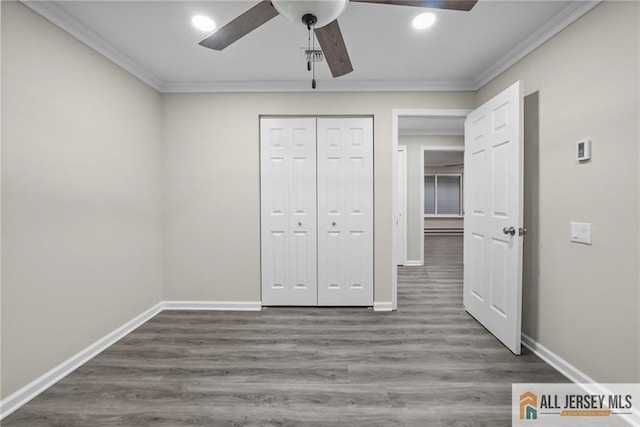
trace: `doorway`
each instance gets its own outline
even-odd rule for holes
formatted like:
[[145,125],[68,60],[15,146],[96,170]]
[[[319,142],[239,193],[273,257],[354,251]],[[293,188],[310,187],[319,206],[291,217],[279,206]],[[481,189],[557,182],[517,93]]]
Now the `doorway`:
[[[425,261],[424,244],[425,215],[424,210],[424,191],[425,151],[422,147],[433,147],[435,152],[442,149],[453,151],[459,150],[460,146],[464,147],[464,120],[471,110],[463,109],[394,109],[392,113],[393,146],[394,156],[394,200],[397,200],[398,178],[398,146],[407,145],[407,159],[406,166],[407,174],[406,221],[407,237],[405,241],[405,266],[423,266]],[[397,265],[393,265],[392,288],[392,308],[397,310],[397,277],[398,269]],[[398,239],[394,239],[394,253],[398,253]],[[394,206],[393,218],[397,218],[398,212],[397,206]]]
[[440,144],[447,143],[447,145],[425,145],[421,147],[421,155],[423,176],[420,197],[423,210],[424,226],[420,235],[423,239],[423,250],[422,255],[423,265],[429,265],[430,257],[424,254],[434,254],[433,245],[440,245],[449,240],[462,239],[464,228],[463,216],[464,212],[463,186],[464,168],[464,141],[463,128],[464,124],[462,121],[459,135],[436,136],[425,138],[424,143],[428,142]]
[[[467,180],[464,192],[468,207],[463,222],[463,303],[466,311],[484,326],[510,350],[518,356],[521,350],[523,236],[527,233],[523,218],[524,109],[523,82],[517,81],[469,113],[464,120],[464,148],[467,152],[462,163],[466,174],[472,178]],[[457,194],[457,204],[452,205],[449,200],[443,200],[446,210],[453,205],[457,217],[463,217],[462,198],[462,177],[444,173],[441,177],[436,173],[424,177],[425,212],[437,216],[439,199],[438,194],[440,177],[446,188],[453,188],[453,191],[443,189],[446,194]],[[395,132],[393,147],[395,156],[403,118],[414,118],[411,112],[394,110],[392,124]],[[444,111],[419,114],[424,120],[437,122],[456,118]],[[397,270],[392,285],[392,305],[397,309]]]

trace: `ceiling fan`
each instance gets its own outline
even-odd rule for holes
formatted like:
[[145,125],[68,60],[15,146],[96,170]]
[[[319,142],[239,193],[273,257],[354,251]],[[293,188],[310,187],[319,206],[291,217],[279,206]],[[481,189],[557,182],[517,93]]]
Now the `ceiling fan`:
[[[222,50],[257,28],[280,14],[290,21],[296,23],[301,23],[307,27],[311,35],[312,29],[319,43],[331,72],[334,78],[350,73],[353,69],[337,19],[344,11],[349,1],[354,2],[382,4],[469,11],[474,7],[478,0],[263,0],[200,42],[202,46],[216,50]],[[312,85],[315,89],[315,78]],[[309,70],[311,65],[309,60]]]

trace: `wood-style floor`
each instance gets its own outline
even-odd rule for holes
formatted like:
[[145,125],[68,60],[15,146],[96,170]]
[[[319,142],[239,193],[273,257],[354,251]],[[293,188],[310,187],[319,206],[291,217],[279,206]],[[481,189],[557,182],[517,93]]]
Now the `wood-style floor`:
[[524,348],[522,357],[514,356],[462,309],[462,237],[439,236],[428,239],[426,250],[427,267],[399,268],[398,311],[385,313],[362,309],[306,308],[270,308],[261,312],[164,311],[4,420],[2,426],[219,426],[264,425],[388,426],[401,425],[440,426],[510,426],[511,382],[566,382],[565,378]]

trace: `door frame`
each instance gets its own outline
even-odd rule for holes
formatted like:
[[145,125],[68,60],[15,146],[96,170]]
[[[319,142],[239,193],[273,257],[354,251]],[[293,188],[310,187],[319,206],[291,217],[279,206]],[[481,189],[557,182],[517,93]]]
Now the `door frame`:
[[[398,152],[404,152],[404,164],[403,166],[404,172],[403,176],[397,177],[401,180],[398,182],[401,195],[403,195],[401,203],[401,208],[404,215],[401,221],[401,224],[396,225],[396,232],[400,230],[404,237],[402,241],[405,247],[401,248],[396,247],[397,252],[395,253],[396,259],[396,265],[407,265],[407,196],[408,192],[407,191],[407,145],[398,145]],[[395,199],[397,204],[399,199]],[[399,236],[395,235],[397,239]],[[395,221],[398,221],[397,217]]]
[[[401,108],[393,108],[392,113],[392,200],[397,200],[397,165],[398,157],[397,155],[399,142],[398,127],[399,117],[405,116],[420,117],[465,117],[474,109],[423,109]],[[392,310],[397,310],[397,271],[396,258],[392,255]],[[398,213],[395,201],[392,205],[392,253],[397,254],[397,240],[395,222]]]

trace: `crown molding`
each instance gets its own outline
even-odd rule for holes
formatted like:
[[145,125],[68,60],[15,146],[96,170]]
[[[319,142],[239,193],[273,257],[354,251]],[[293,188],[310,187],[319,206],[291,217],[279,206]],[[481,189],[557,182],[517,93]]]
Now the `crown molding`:
[[387,80],[371,81],[334,79],[319,82],[317,90],[311,89],[309,81],[218,81],[185,83],[181,82],[163,82],[153,73],[125,54],[52,1],[21,0],[19,1],[69,34],[107,58],[150,86],[162,93],[222,93],[275,92],[279,93],[310,92],[412,92],[477,91],[575,21],[602,2],[602,0],[573,1],[550,22],[505,55],[473,81],[415,81]]
[[52,1],[19,0],[20,2],[55,25],[111,61],[155,89],[161,91],[162,83],[155,75],[146,69],[133,59],[124,54],[117,48],[108,42],[102,37],[89,28]]
[[319,80],[316,90],[311,88],[310,80],[276,81],[228,81],[185,83],[166,83],[161,86],[162,93],[218,93],[249,92],[253,93],[260,92],[307,92],[311,93],[320,92],[412,92],[431,91],[436,92],[459,91],[475,91],[473,82],[431,81],[374,80],[335,80]]
[[590,0],[588,1],[573,1],[565,8],[552,20],[510,51],[501,59],[479,76],[474,82],[474,90],[478,90],[497,77],[512,66],[535,50],[602,2],[604,0]]

